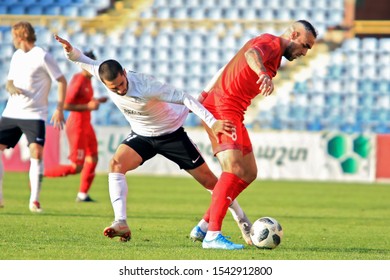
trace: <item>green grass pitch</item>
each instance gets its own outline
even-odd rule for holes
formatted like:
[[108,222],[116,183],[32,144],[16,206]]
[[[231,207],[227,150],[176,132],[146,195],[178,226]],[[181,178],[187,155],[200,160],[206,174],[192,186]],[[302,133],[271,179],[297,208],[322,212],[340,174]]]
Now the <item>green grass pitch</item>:
[[[132,240],[126,244],[104,236],[101,231],[113,221],[113,213],[109,199],[107,174],[97,175],[90,192],[91,197],[98,201],[94,203],[76,203],[75,198],[79,183],[79,175],[62,178],[45,178],[42,185],[41,202],[44,213],[35,215],[28,210],[29,191],[28,186],[28,174],[7,172],[4,178],[4,195],[5,207],[0,210],[0,260],[7,260],[212,260],[390,260],[390,240],[389,236],[390,218],[390,184],[372,184],[313,182],[265,181],[257,180],[237,199],[252,221],[263,216],[270,216],[275,218],[283,225],[284,237],[280,246],[273,250],[261,250],[249,245],[240,251],[204,250],[199,242],[194,243],[189,240],[189,232],[202,216],[208,205],[211,196],[192,178],[178,177],[133,176],[130,172],[127,178],[129,187],[128,202],[128,222],[132,232]],[[243,243],[239,230],[228,211],[223,226],[223,233],[231,238],[232,242]]]

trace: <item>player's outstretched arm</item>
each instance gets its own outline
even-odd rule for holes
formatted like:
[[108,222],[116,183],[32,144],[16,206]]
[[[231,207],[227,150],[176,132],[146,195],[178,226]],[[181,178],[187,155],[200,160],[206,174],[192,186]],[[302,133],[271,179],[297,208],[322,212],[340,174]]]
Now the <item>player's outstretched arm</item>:
[[66,40],[59,36],[55,34],[54,36],[55,40],[62,44],[62,45],[64,49],[67,53],[71,52],[73,50],[73,46]]

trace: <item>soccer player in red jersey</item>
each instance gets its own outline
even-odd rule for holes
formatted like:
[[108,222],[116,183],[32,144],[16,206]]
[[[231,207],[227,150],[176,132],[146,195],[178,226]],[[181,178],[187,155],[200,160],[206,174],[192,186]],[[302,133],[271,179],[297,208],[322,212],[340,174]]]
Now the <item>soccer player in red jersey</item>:
[[[71,111],[66,123],[66,131],[69,143],[70,154],[69,158],[72,163],[69,165],[60,165],[45,169],[44,176],[49,177],[58,177],[81,173],[81,180],[79,190],[76,199],[77,202],[89,202],[93,201],[88,193],[95,176],[95,171],[98,161],[98,145],[96,135],[91,122],[91,111],[99,109],[100,104],[107,101],[107,97],[102,97],[98,99],[93,98],[94,93],[91,81],[92,76],[87,70],[83,70],[73,76],[69,85],[66,96],[64,108],[66,110]],[[95,60],[96,58],[92,51],[83,53],[87,56]]]
[[317,33],[312,24],[304,20],[300,20],[291,24],[287,30],[280,36],[276,36],[269,34],[264,34],[249,40],[225,66],[216,74],[200,96],[199,100],[209,112],[213,114],[216,119],[227,119],[233,121],[236,131],[231,136],[220,134],[217,141],[213,136],[211,130],[205,126],[211,140],[213,151],[222,166],[222,173],[213,191],[211,204],[204,216],[202,221],[207,224],[207,232],[202,244],[202,248],[227,249],[242,249],[244,245],[231,243],[221,233],[222,223],[230,203],[252,182],[257,178],[257,167],[255,158],[252,149],[252,145],[247,130],[243,124],[245,112],[254,97],[258,95],[269,96],[273,91],[274,87],[272,79],[276,74],[283,56],[290,61],[307,54],[308,50],[314,45]]

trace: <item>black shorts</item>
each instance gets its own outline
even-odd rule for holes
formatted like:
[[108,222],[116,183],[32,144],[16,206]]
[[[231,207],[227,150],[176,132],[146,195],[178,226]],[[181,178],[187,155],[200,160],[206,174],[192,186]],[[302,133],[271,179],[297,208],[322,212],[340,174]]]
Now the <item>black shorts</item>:
[[205,162],[195,144],[189,138],[183,127],[181,127],[176,131],[166,135],[155,137],[147,137],[141,136],[133,132],[132,131],[122,143],[132,148],[142,157],[143,161],[141,164],[152,158],[157,154],[161,154],[163,156],[179,165],[180,169],[189,170],[197,168]]
[[18,119],[2,117],[0,120],[0,144],[3,144],[7,146],[7,148],[12,148],[16,146],[20,139],[23,133],[25,134],[29,145],[32,143],[36,143],[44,147],[45,139],[45,122],[42,120],[38,120]]

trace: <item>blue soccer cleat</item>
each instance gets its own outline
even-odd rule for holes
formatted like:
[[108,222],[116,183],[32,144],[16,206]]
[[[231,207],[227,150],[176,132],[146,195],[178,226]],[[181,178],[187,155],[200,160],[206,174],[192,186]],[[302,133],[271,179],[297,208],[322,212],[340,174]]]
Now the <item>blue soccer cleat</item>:
[[244,245],[238,244],[236,244],[226,239],[222,234],[218,234],[216,238],[210,241],[203,240],[202,245],[203,248],[208,249],[219,249],[232,250],[236,250],[243,249],[244,247]]
[[192,230],[190,234],[190,238],[193,242],[200,241],[202,242],[204,240],[206,233],[207,232],[203,232],[199,226],[195,226]]

